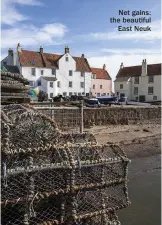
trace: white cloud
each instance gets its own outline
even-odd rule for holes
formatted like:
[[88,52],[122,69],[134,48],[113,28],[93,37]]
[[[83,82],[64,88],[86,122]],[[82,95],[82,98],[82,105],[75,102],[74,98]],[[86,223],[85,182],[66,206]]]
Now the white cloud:
[[56,23],[52,23],[54,24],[45,24],[43,27],[39,28],[32,25],[25,25],[17,27],[14,27],[2,30],[2,36],[1,45],[3,49],[16,46],[18,42],[25,46],[46,45],[57,45],[63,43],[63,38],[65,34],[68,30],[65,25]]
[[65,33],[66,32],[68,31],[65,25],[58,23],[54,23],[56,24],[47,24],[43,27],[42,32],[47,33],[51,35],[53,35],[59,37],[63,37]]
[[[116,28],[114,31],[110,32],[97,32],[91,33],[88,35],[84,37],[88,38],[90,40],[100,40],[98,41],[105,40],[132,40],[137,41],[141,40],[144,41],[161,40],[161,22],[162,21],[158,20],[156,21],[155,21],[150,24],[147,24],[151,26],[151,31],[142,31],[144,32],[137,31],[139,32],[135,31],[119,32]],[[142,24],[139,26],[146,26],[146,24]],[[129,26],[128,24],[127,26]]]
[[9,25],[13,25],[19,22],[24,21],[29,19],[30,18],[22,14],[16,9],[15,5],[18,4],[32,6],[38,6],[42,5],[42,3],[36,0],[2,0],[1,5],[1,23],[4,24]]
[[134,54],[132,55],[137,54],[144,54],[142,55],[147,54],[161,54],[160,49],[143,49],[139,48],[138,50],[138,48],[132,49],[114,49],[104,48],[100,50],[102,51],[101,52],[109,53],[114,54],[123,54],[130,55]]
[[[121,62],[125,63],[124,64],[124,66],[130,66],[141,65],[143,59],[146,59],[148,64],[160,63],[161,61],[161,56],[157,54],[153,55],[149,54],[145,55],[141,54],[130,55],[118,54],[115,55],[114,55],[106,56],[108,55],[102,56],[87,57],[91,67],[97,67],[102,68],[104,63],[105,64],[109,73],[112,78],[112,80],[113,82],[119,70]],[[114,82],[111,83],[113,84]],[[114,88],[114,85],[113,86]]]

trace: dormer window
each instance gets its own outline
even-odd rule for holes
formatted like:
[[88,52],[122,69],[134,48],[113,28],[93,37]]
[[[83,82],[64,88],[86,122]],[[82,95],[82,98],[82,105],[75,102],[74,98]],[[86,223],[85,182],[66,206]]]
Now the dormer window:
[[31,63],[33,65],[35,65],[35,60],[32,60]]
[[69,60],[68,56],[67,58],[66,56],[66,62],[70,61]]
[[31,72],[34,77],[35,75],[35,68],[31,68]]
[[56,69],[52,69],[52,75],[56,75]]
[[96,75],[94,73],[92,76],[92,79],[96,79]]

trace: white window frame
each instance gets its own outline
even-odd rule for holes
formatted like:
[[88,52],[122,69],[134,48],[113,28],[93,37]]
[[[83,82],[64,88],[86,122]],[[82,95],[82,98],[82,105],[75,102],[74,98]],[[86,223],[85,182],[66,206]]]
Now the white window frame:
[[69,76],[73,76],[73,71],[71,70],[69,70]]
[[[134,87],[134,91],[134,95],[138,95],[138,87]],[[135,91],[136,89],[137,91],[136,93]]]
[[[50,88],[53,88],[53,82],[50,81],[49,84]],[[52,83],[52,87],[51,85]]]
[[84,82],[80,82],[80,87],[83,88],[84,88]]
[[[73,86],[73,85],[72,81],[69,81],[69,88],[72,88]],[[71,83],[71,87],[70,85]]]
[[[122,90],[124,86],[123,84],[121,84],[120,83],[120,89]],[[121,85],[122,85],[122,89],[121,86]]]
[[[139,76],[138,76],[134,78],[134,84],[139,84],[139,80]],[[138,77],[138,80],[135,79],[137,79]]]
[[[154,76],[148,76],[148,82],[149,83],[154,83]],[[152,79],[152,81],[149,80],[151,77]]]
[[61,85],[60,81],[57,81],[57,87],[60,88],[60,83]]
[[[154,93],[154,88],[155,87],[151,86],[149,87],[148,88],[148,95],[153,95]],[[149,90],[151,87],[153,91],[151,92],[149,92]]]
[[[31,72],[32,76],[36,76],[36,68],[31,68]],[[34,72],[34,73],[33,74],[33,72]]]

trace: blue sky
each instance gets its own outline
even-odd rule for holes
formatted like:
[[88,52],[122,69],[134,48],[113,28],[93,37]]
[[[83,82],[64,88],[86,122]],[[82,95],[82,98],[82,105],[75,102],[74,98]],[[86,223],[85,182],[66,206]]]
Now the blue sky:
[[[15,49],[18,42],[20,42],[23,48],[26,49],[37,50],[42,44],[45,52],[62,53],[64,52],[64,46],[68,44],[72,55],[80,56],[83,52],[93,67],[101,67],[105,63],[108,71],[114,80],[114,79],[122,61],[125,66],[140,64],[143,58],[147,59],[148,63],[158,63],[161,61],[160,56],[160,42],[161,34],[160,23],[161,17],[160,8],[161,10],[160,0],[123,0],[125,1],[117,0],[44,0],[2,0],[2,20],[1,59],[5,56],[9,47]],[[152,27],[152,32],[118,32],[117,29],[118,24],[110,24],[110,17],[118,17],[118,10],[146,10],[151,11],[152,24],[148,24]],[[142,16],[136,16],[137,18]]]

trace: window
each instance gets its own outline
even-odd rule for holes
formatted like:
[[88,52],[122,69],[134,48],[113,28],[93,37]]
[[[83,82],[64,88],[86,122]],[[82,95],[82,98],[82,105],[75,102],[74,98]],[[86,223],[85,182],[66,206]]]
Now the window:
[[37,80],[39,81],[37,82],[38,86],[41,86],[41,80]]
[[81,72],[81,77],[84,77],[84,72]]
[[67,96],[67,92],[63,92],[63,96]]
[[100,93],[97,93],[97,96],[100,96]]
[[7,65],[7,62],[4,61],[3,64],[4,66]]
[[92,79],[96,79],[96,75],[94,73],[92,76]]
[[138,97],[135,97],[135,100],[138,101]]
[[69,81],[69,87],[73,88],[72,87],[72,81]]
[[53,93],[50,93],[50,98],[53,98]]
[[84,82],[81,82],[80,84],[81,88],[84,88]]
[[66,61],[70,60],[68,59],[70,58],[66,57]]
[[153,96],[153,100],[157,100],[157,96]]
[[100,85],[100,89],[102,89],[102,85]]
[[71,92],[69,92],[69,96],[70,96],[74,93]]
[[31,68],[31,72],[34,77],[35,75],[35,68]]
[[29,81],[29,86],[34,87],[34,81]]
[[41,70],[41,75],[45,74],[44,73],[44,70]]
[[134,95],[138,95],[138,87],[134,87]]
[[73,71],[71,70],[69,70],[69,76],[72,76],[73,75]]
[[134,84],[139,84],[139,77],[135,77],[134,80]]
[[120,89],[123,89],[123,84],[120,84]]
[[[106,94],[109,96],[109,93]],[[117,95],[119,95],[117,94]],[[117,92],[118,93],[118,92]]]
[[119,96],[119,92],[117,92],[117,96]]
[[89,95],[89,93],[86,93],[87,98]]
[[57,87],[61,88],[60,87],[60,81],[57,82]]
[[53,82],[50,82],[50,87],[53,88]]
[[81,93],[78,93],[78,96],[81,96]]
[[95,85],[93,85],[93,89],[95,89]]
[[154,83],[154,77],[152,76],[148,76],[148,83]]
[[105,96],[106,94],[107,93],[103,93],[102,96]]
[[52,71],[52,75],[56,75],[56,69],[53,68]]
[[82,95],[85,95],[84,91],[83,93],[82,91]]
[[74,95],[77,95],[77,92],[74,92]]
[[153,95],[153,87],[148,87],[148,93],[149,95]]

